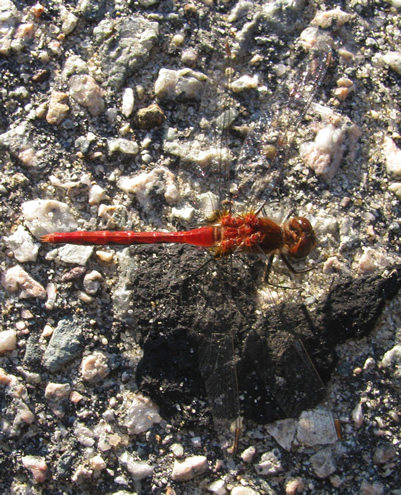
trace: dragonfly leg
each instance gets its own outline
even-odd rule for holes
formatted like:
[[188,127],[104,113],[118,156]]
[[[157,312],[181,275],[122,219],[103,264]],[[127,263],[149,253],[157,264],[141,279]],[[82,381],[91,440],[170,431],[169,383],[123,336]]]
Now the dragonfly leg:
[[267,284],[270,282],[268,282],[271,271],[274,258],[275,254],[271,254],[269,257],[265,267],[263,279]]
[[284,254],[280,253],[280,257],[284,263],[291,272],[295,274],[305,273],[315,269],[315,265],[312,266],[308,268],[300,270],[296,270],[291,264],[287,258]]

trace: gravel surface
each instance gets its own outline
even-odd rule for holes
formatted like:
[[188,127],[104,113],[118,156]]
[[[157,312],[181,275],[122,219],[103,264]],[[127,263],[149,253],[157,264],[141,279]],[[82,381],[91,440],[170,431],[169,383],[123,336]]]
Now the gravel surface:
[[[33,3],[0,1],[0,115],[1,301],[0,358],[0,492],[18,494],[132,494],[136,493],[233,495],[319,493],[401,494],[400,455],[401,322],[399,289],[401,282],[399,243],[400,230],[401,166],[400,131],[401,67],[399,2],[342,2],[182,1],[95,1]],[[311,220],[319,242],[305,266],[314,263],[314,270],[294,277],[279,260],[274,266],[269,285],[263,282],[266,260],[239,255],[215,261],[208,251],[190,246],[55,246],[40,244],[39,237],[55,231],[94,230],[174,231],[198,227],[227,194],[232,180],[240,186],[233,210],[257,209],[269,194],[265,214],[278,220],[295,211]],[[233,356],[231,342],[235,347],[243,425],[237,454],[226,452],[232,436],[217,407],[210,408],[214,389],[230,391],[231,368],[214,366],[224,354]],[[259,144],[260,129],[280,137],[279,149]],[[271,169],[257,173],[277,153]],[[226,40],[231,51],[231,62],[226,62]]]

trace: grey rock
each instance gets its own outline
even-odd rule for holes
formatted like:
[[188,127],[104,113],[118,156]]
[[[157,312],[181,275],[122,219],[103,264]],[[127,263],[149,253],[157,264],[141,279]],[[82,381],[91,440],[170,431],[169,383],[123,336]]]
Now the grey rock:
[[104,76],[107,81],[108,86],[119,90],[123,85],[126,79],[134,73],[147,59],[151,50],[157,39],[159,31],[158,23],[148,21],[140,17],[122,19],[115,26],[114,36],[104,41],[99,53],[100,61]]
[[79,322],[71,318],[65,318],[60,320],[52,336],[44,355],[43,362],[44,366],[51,372],[57,372],[65,365],[77,357],[81,350],[81,330]]

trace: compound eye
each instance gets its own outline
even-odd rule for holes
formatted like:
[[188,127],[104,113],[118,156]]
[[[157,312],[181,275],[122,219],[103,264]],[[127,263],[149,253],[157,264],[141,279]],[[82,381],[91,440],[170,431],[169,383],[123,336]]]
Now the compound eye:
[[309,234],[313,233],[313,228],[309,220],[303,217],[296,217],[292,219],[291,220],[289,224],[289,225],[292,230]]

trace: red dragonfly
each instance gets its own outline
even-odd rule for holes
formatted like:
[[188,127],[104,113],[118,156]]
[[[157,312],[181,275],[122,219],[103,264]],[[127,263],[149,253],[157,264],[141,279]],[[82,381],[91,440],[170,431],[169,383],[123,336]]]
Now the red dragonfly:
[[[280,224],[260,214],[271,191],[277,183],[277,176],[273,177],[272,171],[277,167],[277,163],[286,158],[287,154],[284,144],[288,145],[288,132],[284,134],[281,128],[289,129],[289,123],[283,123],[278,110],[272,105],[272,115],[268,112],[264,113],[246,139],[238,159],[234,164],[239,180],[239,191],[245,196],[252,198],[254,204],[259,201],[263,206],[256,209],[250,209],[239,215],[233,215],[231,211],[225,210],[214,213],[209,225],[186,231],[170,232],[102,231],[55,232],[42,236],[41,241],[45,243],[68,243],[80,245],[122,245],[168,243],[181,243],[208,248],[219,257],[241,253],[269,256],[268,268],[274,256],[278,255],[290,270],[297,273],[288,258],[305,258],[316,244],[316,237],[310,221],[303,217],[292,217]],[[300,72],[295,87],[283,89],[287,99],[286,106],[291,119],[292,127],[296,127],[305,114],[316,92],[324,77],[329,64],[331,51],[328,44],[324,43],[310,53]],[[218,422],[223,419],[235,422],[233,450],[237,450],[241,427],[239,408],[239,393],[235,367],[234,348],[234,338],[231,337],[230,377],[224,392],[216,392],[214,384],[215,376],[207,376],[206,384],[213,415]],[[268,135],[272,127],[276,134],[274,150],[269,160],[266,151],[272,140]],[[252,180],[253,173],[257,173],[260,179],[257,183]],[[214,374],[216,366],[209,366]],[[225,400],[231,401],[232,405],[226,405]],[[225,349],[222,354],[228,355]]]

